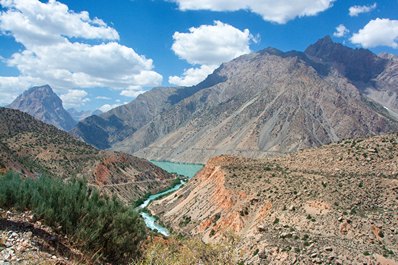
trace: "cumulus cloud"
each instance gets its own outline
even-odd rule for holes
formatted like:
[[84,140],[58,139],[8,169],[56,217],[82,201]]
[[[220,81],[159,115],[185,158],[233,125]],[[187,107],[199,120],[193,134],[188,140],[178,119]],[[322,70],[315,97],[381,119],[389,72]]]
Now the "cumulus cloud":
[[349,32],[349,30],[342,24],[341,24],[336,27],[336,31],[332,34],[336,37],[340,37],[339,38],[346,36]]
[[84,11],[79,13],[69,10],[68,6],[55,0],[44,2],[37,0],[0,0],[0,7],[4,10],[0,12],[0,30],[2,34],[10,35],[19,43],[23,45],[24,49],[14,54],[9,58],[5,59],[6,64],[11,67],[16,67],[21,75],[12,80],[6,77],[0,78],[0,91],[5,92],[11,81],[23,80],[16,86],[26,88],[33,85],[47,83],[53,86],[57,91],[64,92],[74,88],[82,88],[103,87],[122,91],[131,86],[137,86],[146,87],[159,85],[162,81],[162,76],[153,70],[153,61],[142,55],[137,54],[132,48],[124,46],[118,43],[119,35],[117,31],[98,18],[90,18],[89,13]]
[[356,5],[349,8],[349,15],[353,17],[356,16],[357,16],[362,13],[368,13],[372,11],[377,7],[377,3],[373,3],[375,4],[369,5],[360,6]]
[[192,68],[186,69],[181,77],[179,76],[170,76],[168,81],[170,82],[168,83],[174,84],[178,86],[189,86],[200,83],[202,81],[218,67],[218,65],[212,65],[210,66],[206,65],[202,65],[198,68]]
[[69,108],[73,108],[81,106],[90,101],[90,100],[91,99],[87,98],[88,94],[86,91],[82,90],[78,90],[74,89],[76,90],[70,90],[65,94],[61,95],[60,97],[63,102],[64,107]]
[[106,112],[107,112],[112,109],[122,105],[127,104],[127,102],[123,102],[125,103],[108,104],[105,104],[99,108],[99,110],[105,113]]
[[27,88],[33,84],[43,84],[45,83],[41,80],[37,78],[29,77],[23,77],[19,76],[15,77],[8,77],[0,76],[0,106],[2,106],[6,105],[10,103],[20,94]]
[[358,44],[365,48],[370,48],[380,46],[386,46],[394,48],[398,48],[398,20],[382,19],[378,18],[370,21],[365,27],[361,29],[351,37],[351,43]]
[[213,25],[202,25],[196,28],[192,26],[187,33],[175,32],[173,36],[174,42],[171,48],[179,58],[186,61],[194,66],[199,64],[199,67],[190,68],[185,70],[182,77],[174,76],[169,77],[169,82],[176,85],[182,85],[187,86],[196,84],[203,80],[209,74],[222,63],[229,61],[239,56],[250,52],[249,45],[251,41],[256,41],[248,29],[242,31],[228,24],[216,20]]
[[335,0],[277,0],[279,1],[271,0],[216,0],[218,1],[210,0],[172,0],[178,4],[179,10],[200,10],[223,11],[227,11],[248,10],[254,13],[261,15],[264,20],[273,22],[283,24],[297,17],[312,16],[316,15],[321,12],[326,10],[332,6]]
[[141,94],[145,92],[145,91],[142,87],[138,86],[131,86],[121,92],[120,94],[123,96],[129,97],[133,97],[134,98]]

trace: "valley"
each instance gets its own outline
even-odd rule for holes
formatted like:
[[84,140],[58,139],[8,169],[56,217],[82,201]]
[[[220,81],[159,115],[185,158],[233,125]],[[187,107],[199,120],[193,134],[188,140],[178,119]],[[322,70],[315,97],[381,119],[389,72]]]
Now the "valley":
[[[168,229],[162,226],[157,222],[156,218],[152,216],[149,212],[145,211],[148,206],[154,201],[178,190],[184,185],[186,184],[186,180],[180,180],[180,182],[174,186],[164,191],[151,195],[140,205],[138,207],[141,211],[140,215],[142,216],[144,220],[147,227],[152,230],[156,231],[161,234],[165,236],[170,236],[170,233]],[[197,164],[176,163],[165,161],[150,161],[155,165],[170,173],[178,175],[188,179],[188,180],[196,175],[203,167],[203,165]]]
[[[158,87],[139,95],[132,101],[104,112],[69,110],[77,121],[64,109],[62,101],[48,85],[33,87],[22,94],[7,108],[0,108],[0,167],[1,181],[7,184],[1,201],[7,210],[0,209],[3,223],[10,224],[6,219],[12,219],[12,229],[20,229],[22,223],[62,236],[78,235],[80,240],[61,240],[72,250],[70,255],[84,259],[87,264],[129,264],[134,256],[136,264],[182,264],[369,264],[396,265],[398,258],[398,146],[397,59],[395,55],[375,54],[368,50],[347,47],[326,36],[302,51],[281,52],[273,47],[243,55],[224,63],[198,85],[183,87]],[[36,183],[52,187],[53,180],[58,190],[53,191],[70,200],[69,192],[79,192],[83,211],[70,216],[59,209],[66,207],[66,211],[76,211],[49,195],[40,198],[51,208],[45,211],[31,199]],[[14,259],[15,238],[26,238],[25,232],[11,230],[1,234],[8,238],[0,243],[0,254]],[[56,258],[68,264],[65,255],[57,251],[47,239],[34,236],[26,240],[30,250],[36,250],[31,240],[49,245]],[[85,229],[97,231],[90,236],[75,227],[78,221],[85,221]],[[101,217],[103,224],[87,221],[87,215]],[[73,229],[65,230],[59,222],[74,223]],[[19,189],[29,195],[12,195]],[[92,237],[96,239],[89,245],[83,244]],[[77,180],[83,192],[73,186]],[[83,249],[81,255],[73,248]],[[106,230],[113,227],[112,235]]]
[[201,172],[175,193],[152,203],[148,208],[176,232],[189,236],[198,236],[207,243],[223,242],[231,232],[240,238],[237,255],[246,264],[393,264],[397,260],[398,226],[398,148],[397,135],[393,134],[363,139],[349,140],[319,148],[305,150],[285,156],[256,160],[227,156],[212,158]]

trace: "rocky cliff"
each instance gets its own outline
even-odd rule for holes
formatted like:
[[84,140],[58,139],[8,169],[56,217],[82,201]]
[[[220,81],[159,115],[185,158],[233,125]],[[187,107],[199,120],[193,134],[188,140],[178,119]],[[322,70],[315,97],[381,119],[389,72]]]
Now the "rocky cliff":
[[364,139],[348,140],[316,149],[309,149],[281,157],[258,160],[225,156],[217,157],[210,160],[204,169],[179,191],[152,204],[149,209],[175,231],[182,234],[199,235],[206,242],[222,241],[232,233],[240,237],[239,255],[246,264],[377,264],[396,264],[398,257],[398,135],[394,134]]
[[51,87],[47,85],[41,86],[33,87],[29,89],[19,96],[7,107],[25,112],[29,114],[37,119],[49,124],[53,125],[60,129],[67,131],[73,128],[76,124],[76,122],[67,111],[63,108],[62,101],[53,91]]

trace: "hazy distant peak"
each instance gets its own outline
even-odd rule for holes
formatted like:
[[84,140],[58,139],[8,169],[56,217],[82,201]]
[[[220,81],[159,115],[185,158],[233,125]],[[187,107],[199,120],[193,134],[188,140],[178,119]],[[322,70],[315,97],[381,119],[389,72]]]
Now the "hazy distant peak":
[[35,86],[29,89],[24,92],[13,101],[8,107],[10,108],[19,110],[25,112],[42,121],[46,123],[51,124],[61,129],[66,130],[70,130],[76,123],[76,122],[67,111],[63,108],[62,101],[49,85],[44,85],[42,86]]

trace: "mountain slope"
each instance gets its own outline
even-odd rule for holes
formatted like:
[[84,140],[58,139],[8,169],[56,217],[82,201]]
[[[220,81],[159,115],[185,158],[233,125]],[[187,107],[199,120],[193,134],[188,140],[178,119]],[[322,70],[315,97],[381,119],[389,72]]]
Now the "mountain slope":
[[[236,154],[255,158],[270,154],[286,153],[312,146],[318,146],[342,139],[398,131],[398,117],[392,108],[398,104],[394,92],[398,86],[398,71],[394,59],[376,56],[368,50],[360,49],[352,49],[333,42],[328,36],[309,47],[305,52],[294,51],[285,53],[272,48],[240,57],[223,65],[201,84],[196,87],[150,91],[141,96],[149,98],[161,91],[168,94],[158,100],[155,111],[150,108],[142,108],[141,97],[125,106],[135,106],[135,111],[127,111],[122,108],[102,116],[111,115],[116,125],[104,131],[95,127],[102,122],[98,119],[86,128],[83,139],[87,142],[98,146],[105,142],[100,148],[110,148],[150,159],[192,162],[204,162],[211,157],[222,154]],[[137,121],[141,116],[145,117],[143,122],[133,126],[125,121]],[[179,91],[183,96],[176,101],[170,99]],[[152,115],[139,115],[143,109]],[[96,133],[100,138],[91,137]]]
[[155,88],[139,96],[131,102],[125,105],[120,106],[98,116],[91,116],[78,123],[76,127],[70,132],[75,136],[96,147],[102,149],[112,148],[113,145],[131,136],[138,130],[150,122],[159,114],[166,111],[184,99],[203,89],[214,85],[222,81],[216,72],[209,75],[207,79],[196,86],[175,88],[171,87],[167,87]]
[[121,150],[152,159],[174,159],[180,161],[205,161],[212,156],[225,153],[244,155],[250,157],[261,157],[268,153],[285,153],[311,146],[317,146],[337,141],[340,139],[371,135],[398,130],[397,121],[386,109],[365,97],[354,84],[333,67],[325,75],[321,68],[315,68],[302,58],[306,54],[277,54],[273,51],[265,51],[241,57],[222,66],[220,74],[227,80],[215,86],[198,92],[180,103],[168,111],[161,114],[130,137],[113,146],[117,150]]
[[62,101],[53,91],[51,87],[47,85],[43,86],[32,87],[19,96],[7,107],[25,112],[40,120],[44,122],[55,126],[60,129],[66,130],[67,131],[73,128],[76,124],[76,122],[67,111],[63,108]]
[[[198,235],[206,242],[216,242],[222,240],[232,232],[241,239],[238,249],[247,264],[377,264],[396,264],[393,260],[398,261],[398,134],[392,134],[363,139],[349,140],[319,148],[309,149],[281,157],[258,160],[225,156],[217,157],[210,160],[202,171],[177,192],[151,204],[150,210],[175,231],[182,234]],[[390,263],[385,263],[385,258],[390,259]]]
[[0,108],[0,171],[15,170],[29,176],[35,176],[42,173],[61,178],[82,177],[87,179],[90,184],[98,186],[103,191],[117,195],[125,202],[131,202],[141,197],[148,192],[156,192],[169,186],[174,177],[154,165],[143,159],[120,153],[108,151],[100,151],[82,142],[75,139],[65,132],[59,130],[53,126],[38,121],[28,114],[13,109]]

